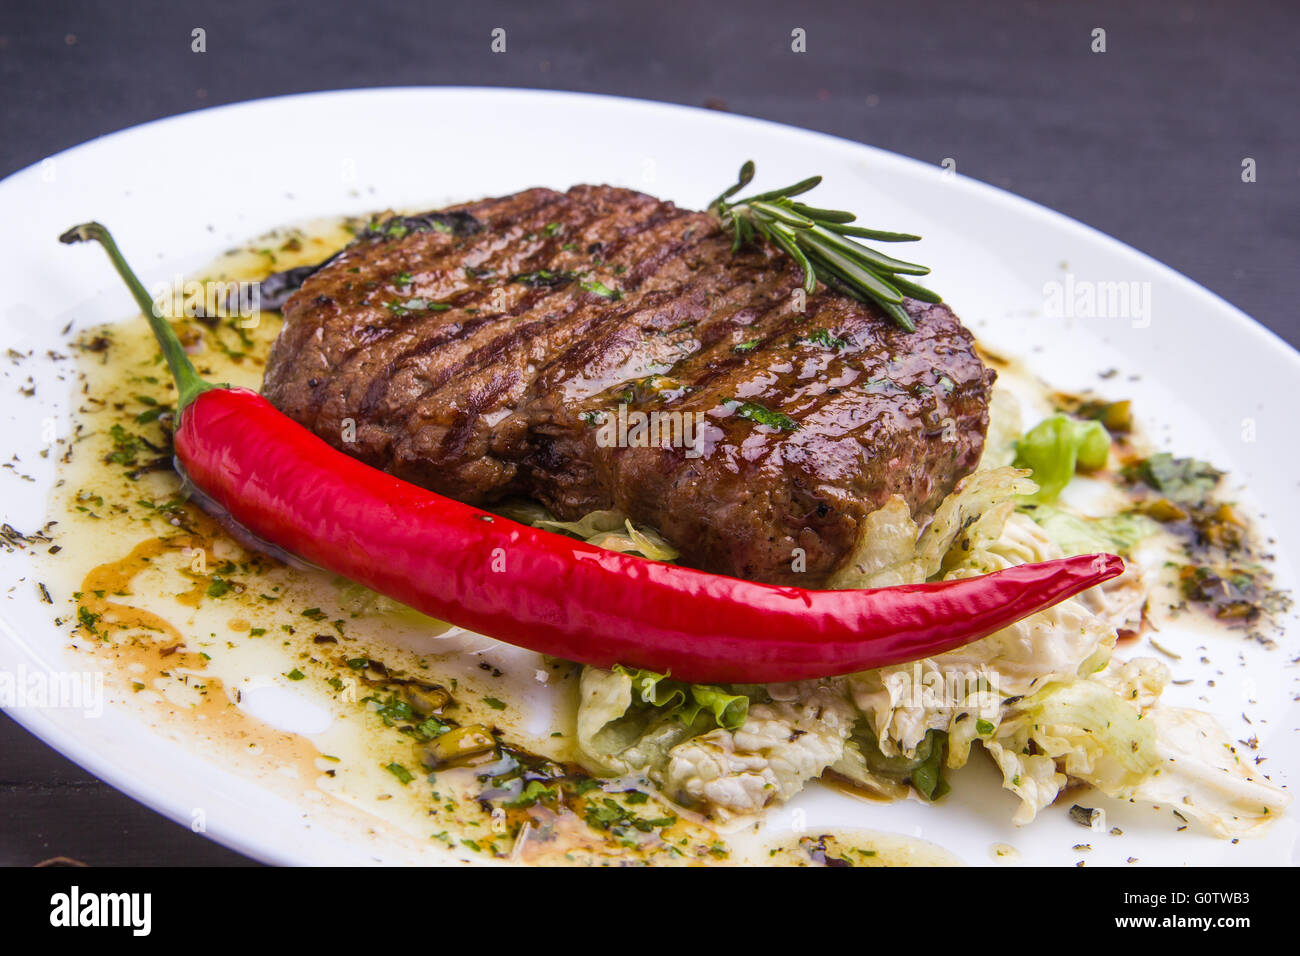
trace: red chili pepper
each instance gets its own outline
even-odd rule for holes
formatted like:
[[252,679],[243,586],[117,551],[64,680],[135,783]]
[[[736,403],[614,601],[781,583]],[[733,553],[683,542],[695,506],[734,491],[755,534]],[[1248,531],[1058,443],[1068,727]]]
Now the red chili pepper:
[[766,683],[837,675],[928,657],[969,643],[1122,573],[1124,563],[1115,555],[1089,555],[1014,567],[980,577],[868,590],[821,591],[751,582],[618,553],[509,520],[417,487],[348,457],[278,411],[265,398],[247,389],[216,387],[199,379],[169,324],[154,313],[154,305],[104,227],[92,222],[64,233],[64,243],[93,239],[102,243],[150,322],[178,386],[175,456],[193,483],[251,533],[321,566],[434,617],[534,651],[603,668],[622,663],[701,683]]

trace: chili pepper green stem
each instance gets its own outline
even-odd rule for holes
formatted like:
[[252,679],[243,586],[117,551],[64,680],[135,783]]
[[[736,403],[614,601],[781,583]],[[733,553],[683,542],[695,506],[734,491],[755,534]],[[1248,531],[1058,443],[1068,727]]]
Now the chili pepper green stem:
[[60,236],[60,241],[67,244],[93,240],[101,244],[147,319],[170,370],[178,391],[177,412],[189,405],[199,394],[216,386],[203,380],[198,374],[170,324],[158,311],[153,300],[122,254],[108,229],[100,223],[90,222],[72,228]]

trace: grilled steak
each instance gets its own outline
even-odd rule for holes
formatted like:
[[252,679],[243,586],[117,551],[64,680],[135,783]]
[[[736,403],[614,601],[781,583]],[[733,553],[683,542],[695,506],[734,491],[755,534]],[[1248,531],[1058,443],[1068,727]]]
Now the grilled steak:
[[[918,331],[907,334],[870,306],[823,288],[803,301],[800,270],[787,256],[762,244],[736,251],[712,218],[627,189],[578,185],[564,194],[542,188],[379,224],[305,280],[284,306],[285,323],[267,364],[264,393],[280,409],[346,453],[439,493],[482,506],[513,495],[532,497],[569,521],[595,509],[616,508],[659,530],[681,550],[683,564],[751,579],[817,587],[855,544],[859,519],[897,493],[922,517],[975,465],[982,451],[993,373],[978,360],[969,334],[946,306],[906,301]],[[658,415],[659,446],[647,445],[653,411]]]

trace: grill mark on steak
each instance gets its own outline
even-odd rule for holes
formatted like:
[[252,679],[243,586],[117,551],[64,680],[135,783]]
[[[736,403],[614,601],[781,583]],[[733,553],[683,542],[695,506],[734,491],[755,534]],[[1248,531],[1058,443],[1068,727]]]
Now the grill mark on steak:
[[[615,507],[660,530],[679,547],[684,564],[749,578],[817,587],[848,553],[864,515],[899,493],[919,517],[929,513],[982,452],[992,374],[976,357],[970,335],[946,307],[906,301],[918,331],[907,335],[874,308],[822,288],[800,314],[791,303],[802,276],[792,260],[764,245],[737,251],[711,218],[625,189],[578,185],[564,194],[542,189],[450,207],[461,226],[449,233],[421,231],[393,239],[367,235],[308,277],[285,306],[285,324],[268,361],[264,391],[273,403],[335,446],[378,467],[457,499],[485,505],[516,493],[536,498],[567,520],[597,508]],[[684,448],[601,448],[587,414],[614,411],[624,397],[634,410],[704,414],[699,458],[688,458]],[[757,403],[798,423],[790,432],[743,419],[732,401]],[[386,302],[432,300],[451,307],[394,314]],[[585,281],[620,291],[613,301],[582,287]],[[795,547],[806,551],[806,573],[791,570]],[[342,441],[344,420],[356,424],[356,442]],[[412,281],[396,293],[393,278],[405,271]],[[525,284],[542,269],[556,276]]]
[[[507,321],[529,313],[554,311],[563,318],[568,309],[551,309],[552,302],[568,299],[563,287],[534,286],[517,302],[503,313],[461,322],[427,339],[417,340],[390,358],[390,365],[403,365],[435,350],[446,352],[448,345],[465,340],[467,350],[459,363],[448,362],[439,374],[428,382],[434,392],[452,378],[471,373],[497,358],[508,347],[517,343],[522,332],[516,328],[506,328],[499,338],[483,344],[480,339],[496,332],[493,326],[510,325]],[[479,267],[491,267],[495,273],[518,270],[515,275],[528,274],[549,263],[558,249],[559,239],[553,239],[523,259],[510,256],[510,243],[501,243],[497,256],[479,260]],[[549,218],[549,210],[559,198],[557,193],[554,201],[547,202],[525,215],[507,217],[506,228],[512,234],[525,234],[543,231]],[[624,231],[624,242],[653,226],[654,220],[634,223]],[[575,223],[580,231],[604,221],[599,214],[589,211],[587,215]],[[491,290],[485,288],[473,293],[472,303],[479,306]],[[642,206],[650,213],[656,212],[658,204],[649,201]],[[405,324],[417,323],[421,317],[406,317]],[[373,411],[374,405],[368,401],[364,410]],[[457,300],[457,305],[468,305],[466,300]],[[417,292],[426,293],[426,288],[416,288]]]

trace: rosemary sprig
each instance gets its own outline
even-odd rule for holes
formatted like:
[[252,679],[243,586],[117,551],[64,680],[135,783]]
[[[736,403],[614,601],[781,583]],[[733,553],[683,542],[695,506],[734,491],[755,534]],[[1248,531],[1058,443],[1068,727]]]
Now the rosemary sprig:
[[902,302],[905,296],[933,303],[942,302],[940,295],[902,276],[922,276],[931,272],[928,267],[894,258],[855,241],[857,237],[882,242],[908,242],[920,239],[916,235],[871,229],[853,225],[857,218],[850,212],[809,206],[793,198],[814,189],[821,181],[821,176],[814,176],[784,188],[733,201],[730,200],[754,178],[755,164],[748,160],[741,168],[737,182],[711,203],[708,209],[725,227],[733,230],[733,251],[761,237],[785,251],[803,270],[803,287],[808,294],[815,292],[818,281],[860,301],[874,303],[907,332],[916,329]]

